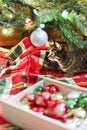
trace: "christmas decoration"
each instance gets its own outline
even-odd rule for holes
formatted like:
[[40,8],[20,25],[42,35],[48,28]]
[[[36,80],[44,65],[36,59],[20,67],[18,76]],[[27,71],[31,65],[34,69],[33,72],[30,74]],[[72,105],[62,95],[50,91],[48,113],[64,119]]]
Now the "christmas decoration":
[[48,102],[51,98],[51,97],[50,93],[46,92],[41,92],[37,93],[35,97],[36,103],[39,107],[40,106],[47,107],[45,106],[49,103]]
[[9,1],[6,0],[5,2],[2,0],[1,4],[0,5],[0,9],[1,13],[0,18],[1,18],[0,23],[2,27],[4,27],[8,25],[14,27],[15,28],[19,28],[23,30],[23,27],[27,18],[27,17],[31,18],[31,13],[29,12],[31,12],[30,8],[33,9],[33,7],[31,7],[24,3],[20,1],[18,2],[17,0],[15,1],[11,1],[7,0]]
[[43,91],[43,87],[39,86],[39,87],[35,89],[34,94],[36,94],[41,91]]
[[63,100],[64,97],[62,93],[61,92],[57,92],[53,94],[51,94],[51,99],[54,100]]
[[45,44],[47,44],[45,43],[49,40],[48,39],[47,33],[40,28],[38,28],[34,31],[33,31],[30,37],[31,41],[34,46],[41,46]]
[[57,86],[55,85],[49,85],[45,87],[45,91],[46,91],[52,94],[58,92],[59,90]]
[[80,94],[79,99],[79,106],[85,109],[86,111],[87,109],[87,94]]
[[14,32],[14,28],[12,27],[7,27],[2,29],[2,33],[6,36],[12,36]]
[[81,108],[77,109],[75,112],[74,110],[74,115],[77,117],[84,119],[86,116],[86,111]]
[[81,92],[73,91],[66,96],[70,99],[74,99],[79,97],[80,93]]
[[[81,85],[79,86],[86,90],[87,86],[87,73],[77,74],[79,75],[74,76],[71,78],[66,78],[65,75],[64,75],[52,70],[53,71],[46,69],[42,71],[40,70],[47,64],[43,64],[44,60],[45,61],[44,57],[41,56],[46,54],[46,52],[47,48],[45,46],[43,50],[43,46],[38,49],[33,46],[29,38],[25,38],[16,46],[11,48],[13,49],[9,50],[2,48],[2,52],[3,51],[6,53],[1,52],[1,61],[0,65],[3,61],[9,60],[8,56],[9,58],[10,56],[11,64],[9,65],[13,64],[13,66],[9,66],[8,68],[5,66],[3,66],[10,70],[10,74],[8,74],[4,73],[1,77],[0,83],[2,87],[1,92],[1,98],[5,97],[5,100],[12,95],[17,93],[21,91],[35,83],[41,80],[41,75],[37,75],[39,74],[43,74],[46,76],[44,77],[49,77],[53,79],[59,80],[66,83],[72,84],[77,86],[77,90],[78,90],[78,86],[76,85]],[[70,127],[70,122],[78,126],[81,122],[82,123],[82,119],[84,122],[84,118],[79,118],[79,120],[77,117],[73,118],[74,116],[74,112],[77,112],[79,108],[78,98],[73,100],[77,101],[77,103],[73,109],[70,109],[70,113],[66,116],[68,116],[68,118],[66,122],[67,126],[69,125]],[[67,96],[65,99],[65,95],[64,95],[60,92],[59,92],[52,94],[51,97],[52,100],[56,100],[58,96],[58,100],[66,100],[67,102]],[[29,105],[29,102],[25,101],[25,102],[19,105],[22,105],[17,107],[19,107],[25,111],[31,108]],[[22,77],[24,72],[24,74],[28,74],[28,80],[29,86],[26,86],[26,88],[23,84],[24,82],[23,78]],[[5,122],[3,128],[1,123],[1,129],[6,128],[4,129],[8,129],[6,125],[6,123]],[[74,89],[74,93],[70,94],[71,95],[75,97],[76,93],[74,96],[75,90],[75,87]],[[81,98],[86,96],[86,94],[82,94],[82,96],[80,95]],[[2,112],[1,114],[1,121],[2,123],[3,118]],[[70,93],[70,91],[64,90],[65,93]],[[43,91],[43,88],[41,83],[40,89]],[[69,100],[74,99],[70,95]],[[49,112],[46,112],[49,110],[45,109],[45,114]],[[50,100],[49,101],[48,99],[47,104],[49,104]],[[39,113],[36,113],[36,115],[39,115]],[[30,71],[34,70],[33,73]],[[52,119],[54,123],[55,120]],[[8,94],[4,93],[7,92],[8,92]],[[80,122],[78,124],[78,119],[79,121]],[[9,85],[8,87],[8,83],[9,81]],[[69,84],[70,88],[72,88],[71,86],[70,86]],[[12,39],[11,42],[13,43]],[[49,66],[47,67],[50,67],[50,63]],[[62,88],[61,86],[60,91]],[[19,35],[16,33],[15,33],[15,34]],[[32,58],[32,60],[29,59]],[[39,89],[38,86],[37,89]],[[84,108],[81,109],[84,110]],[[80,108],[79,112],[81,110]],[[84,123],[82,125],[84,126]],[[57,97],[55,96],[58,95]],[[44,118],[46,117],[45,115]],[[76,124],[74,123],[77,122]],[[15,39],[17,39],[16,37]],[[44,52],[45,50],[45,54]],[[29,68],[28,66],[29,64]],[[38,70],[38,74],[37,72]],[[23,80],[23,82],[21,81]],[[8,88],[9,86],[9,90]],[[28,102],[28,106],[27,104]],[[30,111],[32,111],[31,109]],[[86,109],[85,111],[87,111]],[[82,110],[81,112],[83,112]],[[58,120],[57,122],[59,122]],[[77,65],[77,62],[76,63]],[[56,66],[55,67],[56,69]],[[2,70],[2,67],[1,68]],[[77,94],[78,96],[78,93]],[[14,125],[13,126],[14,128]]]
[[[80,48],[85,48],[83,47],[87,46],[87,41],[84,41],[82,35],[83,33],[83,35],[87,35],[87,31],[86,27],[87,25],[85,24],[86,22],[86,12],[85,12],[87,5],[87,3],[81,0],[76,0],[72,2],[71,0],[67,1],[54,1],[50,2],[45,0],[43,2],[39,1],[34,1],[30,4],[34,7],[36,7],[35,5],[39,5],[37,7],[39,7],[33,10],[35,11],[33,11],[36,16],[37,25],[38,24],[45,23],[46,25],[46,27],[51,26],[61,32],[62,36],[68,45],[74,50],[78,50]],[[80,32],[82,31],[82,33],[78,34],[78,28],[81,29]],[[81,17],[84,17],[84,22]],[[72,8],[73,6],[73,10]]]
[[[77,50],[86,46],[87,46],[87,42],[85,39],[84,41],[84,36],[87,36],[87,1],[85,0],[73,0],[75,1],[70,0],[64,1],[66,0],[51,0],[53,1],[45,0],[41,1],[33,0],[28,0],[30,1],[24,0],[14,0],[16,1],[9,0],[5,0],[7,1],[2,0],[0,3],[0,23],[1,27],[5,27],[8,23],[9,24],[15,28],[19,27],[21,29],[22,35],[26,34],[27,31],[29,36],[30,36],[33,27],[33,29],[35,29],[41,26],[39,25],[45,25],[45,28],[52,27],[56,29],[57,31],[61,33],[62,37],[67,44],[74,50]],[[35,26],[33,25],[29,22],[27,24],[26,19],[31,19],[35,24]],[[36,34],[35,37],[34,44],[37,44],[37,41]],[[40,46],[42,41],[43,43],[42,42],[43,45],[45,41],[41,40],[38,41],[39,42]],[[47,41],[47,38],[45,37],[44,36],[45,40]],[[41,38],[40,36],[39,40]],[[52,36],[51,38],[53,38]]]
[[60,100],[55,100],[51,102],[50,103],[48,109],[48,115],[53,118],[56,119],[63,121],[61,122],[66,122],[67,119],[66,119],[68,111],[68,108],[64,102]]
[[31,109],[35,112],[40,113],[38,114],[44,115],[45,113],[45,109],[42,107],[34,107]]
[[34,94],[31,94],[28,96],[28,100],[27,100],[30,106],[34,106],[35,102],[35,95]]
[[66,17],[67,19],[68,13],[65,9],[62,13],[62,15],[65,19]]
[[24,29],[27,30],[34,28],[36,25],[31,19],[27,18],[25,22]]
[[[24,105],[23,104],[23,102],[26,102],[26,104],[29,108],[30,109],[35,112],[39,113],[39,114],[48,116],[54,119],[59,120],[65,123],[74,127],[76,127],[80,126],[84,119],[86,118],[87,114],[87,98],[87,94],[77,91],[73,91],[69,92],[66,96],[63,92],[59,91],[58,86],[51,84],[43,87],[39,86],[35,89],[32,93],[26,94],[22,97],[22,100],[20,100],[20,104]],[[24,106],[25,108],[25,103]]]

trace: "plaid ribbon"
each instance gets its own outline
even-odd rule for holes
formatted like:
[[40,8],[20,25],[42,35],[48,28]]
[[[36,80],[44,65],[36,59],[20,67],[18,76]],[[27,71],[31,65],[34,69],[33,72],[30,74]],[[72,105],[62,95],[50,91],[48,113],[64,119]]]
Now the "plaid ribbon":
[[[34,84],[40,80],[41,80],[40,75],[45,76],[47,76],[51,78],[56,78],[54,79],[69,83],[70,84],[78,85],[81,87],[87,88],[87,73],[82,73],[74,75],[72,78],[66,78],[64,74],[60,74],[57,70],[54,69],[50,62],[47,58],[48,49],[47,45],[37,47],[33,46],[33,45],[28,37],[26,37],[15,46],[13,47],[7,52],[0,51],[0,89],[0,99],[4,99],[9,98],[9,96],[13,95],[25,89],[33,84]],[[14,130],[19,130],[21,129],[9,123],[3,119],[3,115],[1,111],[1,106],[0,109],[0,130],[11,130],[16,129]],[[6,65],[7,61],[9,61],[10,65],[8,66]]]

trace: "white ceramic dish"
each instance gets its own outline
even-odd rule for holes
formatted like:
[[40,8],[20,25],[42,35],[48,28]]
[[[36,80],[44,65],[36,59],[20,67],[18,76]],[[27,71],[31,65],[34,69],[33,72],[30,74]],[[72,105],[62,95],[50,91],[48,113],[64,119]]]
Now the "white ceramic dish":
[[77,91],[79,91],[87,93],[87,90],[79,87],[75,86],[59,81],[57,81],[53,79],[47,78],[43,78],[43,79],[30,87],[23,91],[17,94],[11,98],[6,101],[2,101],[3,115],[5,119],[14,124],[24,129],[25,130],[87,130],[87,119],[85,119],[81,125],[79,126],[81,127],[76,127],[76,128],[71,125],[66,125],[66,124],[59,121],[43,115],[41,115],[29,109],[30,110],[25,109],[22,107],[18,105],[18,103],[20,100],[26,93],[33,92],[35,88],[42,85],[43,86],[45,86],[51,84],[57,85],[61,92],[62,92],[66,95],[70,92],[74,90]]

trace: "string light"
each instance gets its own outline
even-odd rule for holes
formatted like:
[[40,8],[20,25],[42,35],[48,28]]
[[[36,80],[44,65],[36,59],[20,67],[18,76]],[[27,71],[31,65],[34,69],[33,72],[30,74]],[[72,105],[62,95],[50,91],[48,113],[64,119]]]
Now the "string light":
[[2,31],[2,33],[6,35],[7,33],[8,35],[8,31],[5,27]]
[[45,24],[40,24],[40,28],[45,28]]
[[38,11],[35,9],[33,9],[34,15],[35,13],[38,17]]
[[3,34],[6,36],[12,36],[14,32],[14,27],[13,26],[9,26],[7,27],[3,27],[2,31],[2,35]]
[[22,75],[26,75],[25,71],[22,71]]
[[65,9],[62,13],[62,17],[67,18],[68,14],[68,13]]
[[11,18],[12,20],[13,16],[12,14],[11,14],[9,14],[9,18]]

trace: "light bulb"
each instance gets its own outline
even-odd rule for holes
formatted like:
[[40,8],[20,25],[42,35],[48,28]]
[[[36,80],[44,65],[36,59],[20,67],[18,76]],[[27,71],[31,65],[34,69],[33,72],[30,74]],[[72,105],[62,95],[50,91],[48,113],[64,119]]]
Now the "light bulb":
[[65,9],[62,13],[62,17],[66,18],[68,15],[68,13]]
[[38,17],[38,11],[35,9],[33,9],[34,15],[35,13]]
[[25,75],[26,75],[25,71],[22,71],[22,74]]
[[12,20],[13,16],[11,13],[9,16]]
[[40,28],[45,28],[45,24],[40,24]]
[[2,31],[3,34],[7,34],[8,32],[8,31],[5,27]]
[[14,28],[11,26],[7,27],[5,29],[5,26],[2,30],[2,33],[7,36],[12,36],[14,31]]

